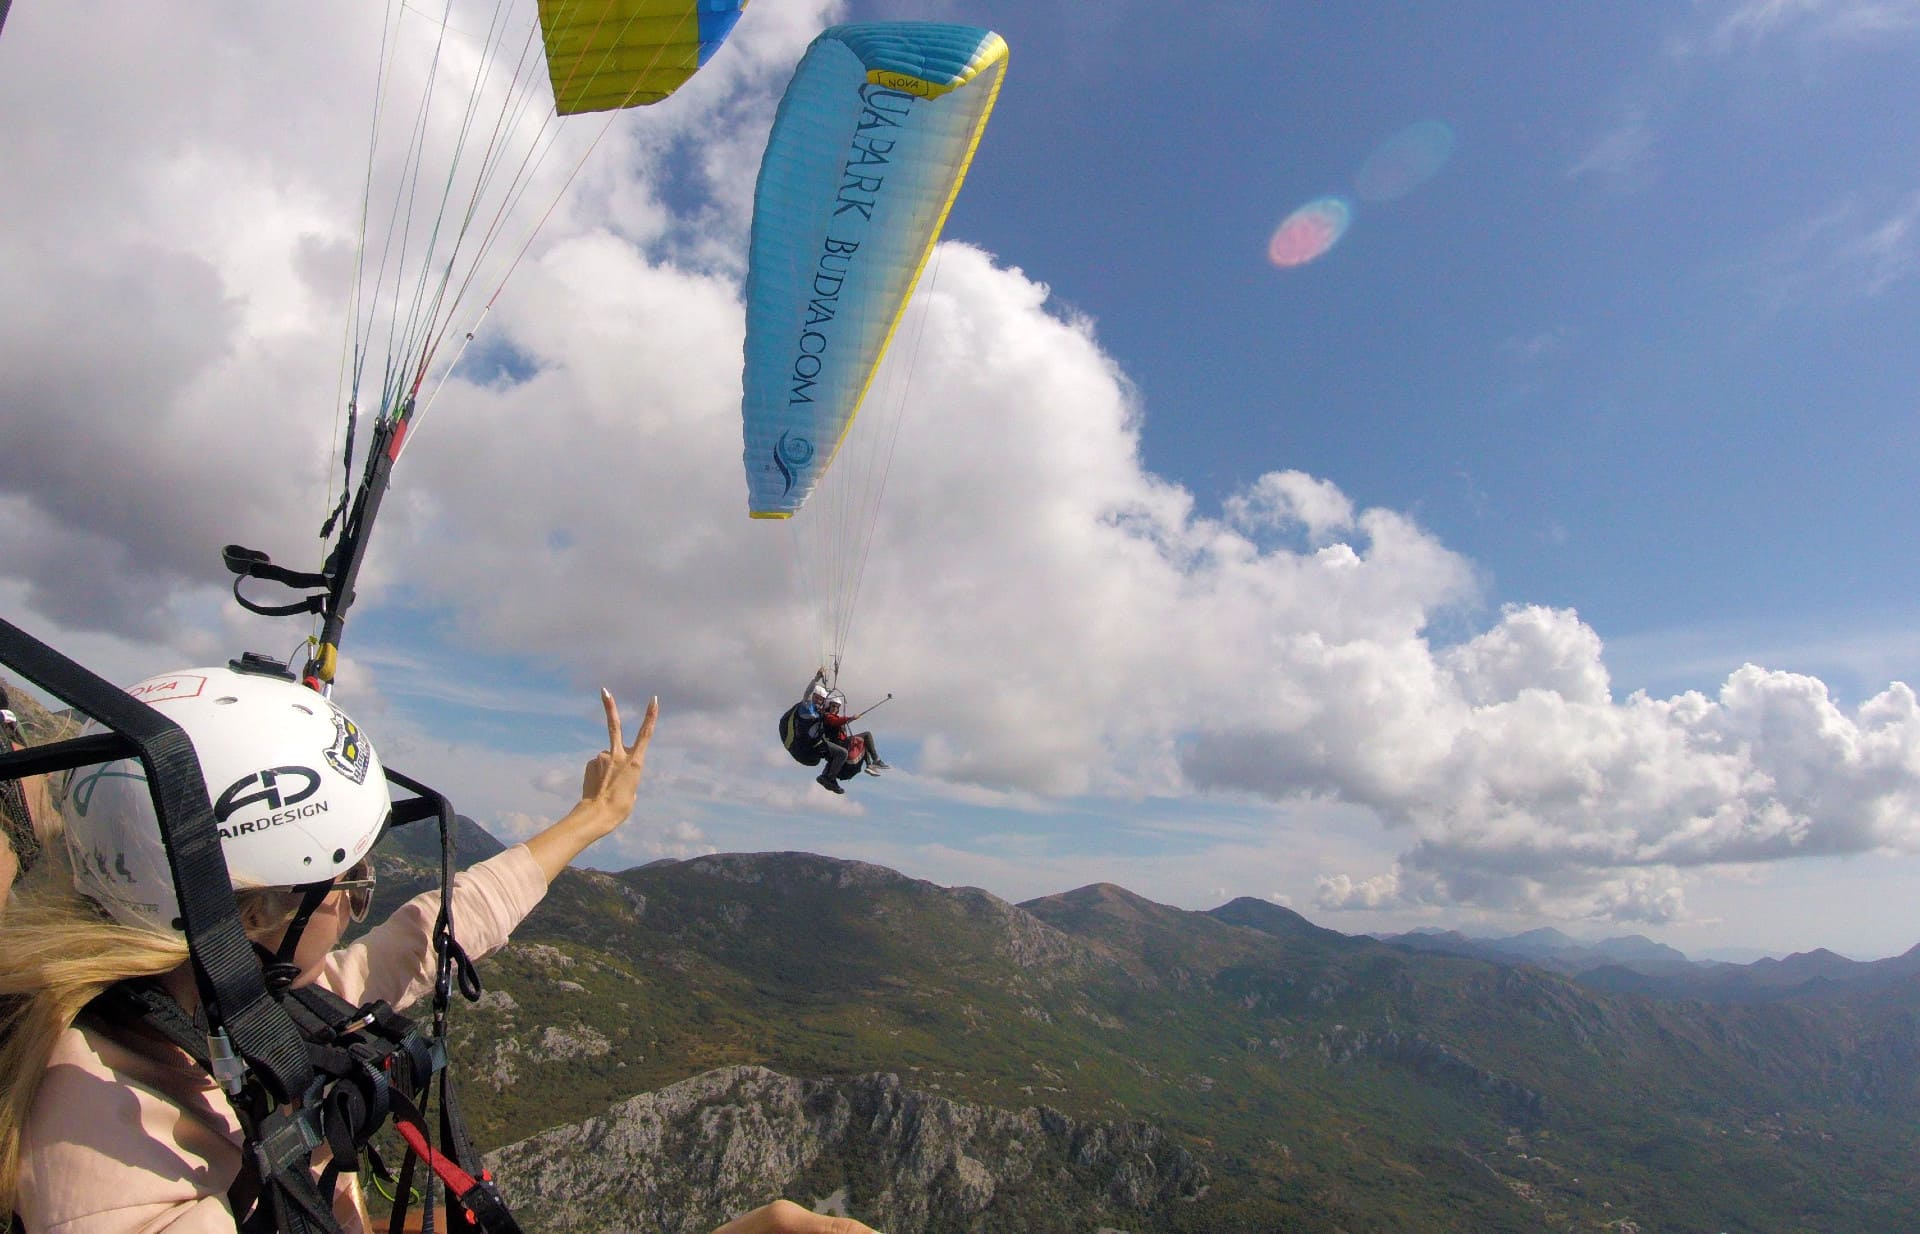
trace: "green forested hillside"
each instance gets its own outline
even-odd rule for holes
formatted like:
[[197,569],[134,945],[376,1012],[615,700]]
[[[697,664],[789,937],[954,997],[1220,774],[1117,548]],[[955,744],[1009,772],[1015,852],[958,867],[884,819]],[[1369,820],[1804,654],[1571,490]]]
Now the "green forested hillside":
[[[1280,908],[1246,900],[1203,914],[1157,905],[1106,885],[1012,906],[976,889],[944,889],[873,866],[790,853],[708,857],[611,874],[568,873],[507,949],[482,966],[490,991],[480,1006],[458,1009],[455,1034],[470,1110],[486,1143],[501,1145],[600,1114],[618,1102],[722,1066],[752,1063],[792,1077],[841,1078],[892,1072],[909,1088],[1001,1110],[1048,1107],[1080,1120],[1146,1120],[1189,1151],[1211,1176],[1201,1195],[1142,1214],[1140,1227],[1173,1230],[1432,1231],[1447,1230],[1878,1231],[1920,1228],[1920,1188],[1915,1188],[1915,990],[1878,991],[1874,1004],[1712,1006],[1602,993],[1543,971],[1410,951],[1321,929]],[[382,863],[392,897],[421,869],[397,850]]]

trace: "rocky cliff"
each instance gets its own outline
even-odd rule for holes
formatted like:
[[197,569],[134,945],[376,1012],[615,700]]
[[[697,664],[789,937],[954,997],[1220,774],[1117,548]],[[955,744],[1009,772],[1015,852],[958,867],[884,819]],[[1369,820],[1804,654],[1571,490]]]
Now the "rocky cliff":
[[1086,1231],[1102,1226],[1131,1230],[1165,1229],[1174,1207],[1203,1195],[1210,1177],[1205,1167],[1154,1127],[1142,1122],[1079,1122],[1045,1106],[1015,1112],[964,1103],[904,1085],[897,1076],[878,1074],[831,1080],[796,1079],[757,1066],[726,1067],[617,1104],[600,1115],[501,1148],[488,1161],[526,1228],[593,1234],[638,1231],[702,1234],[741,1212],[779,1196],[859,1218],[891,1234]]

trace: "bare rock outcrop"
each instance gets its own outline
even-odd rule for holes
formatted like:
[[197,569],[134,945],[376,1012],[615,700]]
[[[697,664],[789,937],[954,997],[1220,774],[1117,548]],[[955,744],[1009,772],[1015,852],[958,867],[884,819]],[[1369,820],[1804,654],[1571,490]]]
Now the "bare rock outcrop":
[[1201,1195],[1210,1178],[1205,1167],[1158,1129],[1142,1122],[1081,1123],[1045,1106],[1015,1111],[966,1104],[906,1086],[893,1074],[822,1080],[797,1079],[754,1066],[720,1069],[616,1105],[599,1116],[504,1147],[487,1159],[524,1225],[579,1234],[647,1229],[673,1234],[701,1233],[771,1198],[843,1195],[850,1212],[891,1234],[1054,1229],[1043,1214],[1059,1214],[1058,1230],[1083,1231],[1118,1221],[1133,1229],[1154,1229],[1173,1206]]

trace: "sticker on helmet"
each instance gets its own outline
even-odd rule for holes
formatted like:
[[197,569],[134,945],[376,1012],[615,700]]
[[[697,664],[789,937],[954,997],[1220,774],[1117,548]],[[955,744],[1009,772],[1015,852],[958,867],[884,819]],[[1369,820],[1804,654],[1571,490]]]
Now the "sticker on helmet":
[[128,867],[125,850],[114,850],[110,861],[108,851],[97,847],[88,847],[82,856],[91,867],[91,871],[103,885],[116,880],[131,885],[138,880]]
[[226,788],[214,804],[215,822],[224,823],[237,812],[250,805],[264,804],[274,811],[304,801],[318,792],[321,782],[320,775],[312,769],[298,766],[283,766],[249,774]]
[[334,744],[324,753],[329,765],[356,784],[363,783],[369,770],[371,761],[370,748],[362,738],[355,724],[336,708],[332,712],[335,729]]
[[81,817],[86,817],[94,793],[101,780],[122,778],[145,783],[147,779],[143,765],[131,760],[121,760],[74,773],[69,790],[68,803],[73,812]]
[[128,693],[138,700],[149,704],[199,696],[207,685],[207,677],[194,674],[175,674],[142,682],[128,688]]

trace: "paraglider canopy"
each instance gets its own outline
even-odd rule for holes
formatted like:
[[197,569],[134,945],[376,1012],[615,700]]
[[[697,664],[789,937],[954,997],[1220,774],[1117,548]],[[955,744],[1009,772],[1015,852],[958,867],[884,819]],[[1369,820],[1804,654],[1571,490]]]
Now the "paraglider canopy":
[[[997,100],[1008,52],[1000,35],[974,27],[922,21],[836,25],[818,36],[800,62],[778,109],[758,177],[750,242],[743,380],[743,458],[750,516],[789,524],[799,589],[817,622],[819,661],[839,672],[908,394],[921,310],[900,328]],[[881,372],[896,333],[906,340]]]
[[653,103],[669,95],[710,59],[738,20],[747,0],[540,0],[540,19],[557,114],[567,115]]
[[990,30],[932,23],[895,22],[836,26],[822,33],[809,48],[782,100],[758,177],[749,258],[743,416],[750,513],[757,518],[787,518],[802,506],[844,439],[959,190],[997,96],[1007,55],[1006,43]]

